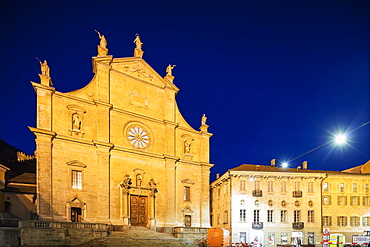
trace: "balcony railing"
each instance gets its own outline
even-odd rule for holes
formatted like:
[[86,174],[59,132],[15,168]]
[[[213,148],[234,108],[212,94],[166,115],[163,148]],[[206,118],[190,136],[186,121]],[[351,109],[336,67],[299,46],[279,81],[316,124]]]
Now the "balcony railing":
[[293,223],[292,224],[292,228],[295,229],[303,229],[304,227],[304,222],[295,222]]
[[252,193],[253,196],[256,197],[262,197],[262,190],[253,190]]
[[252,229],[263,229],[263,222],[252,222]]
[[302,191],[293,191],[293,197],[302,197]]

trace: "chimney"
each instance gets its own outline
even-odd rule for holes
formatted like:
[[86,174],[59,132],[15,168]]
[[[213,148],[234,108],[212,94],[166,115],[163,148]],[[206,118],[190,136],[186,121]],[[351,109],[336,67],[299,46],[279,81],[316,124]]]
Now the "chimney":
[[275,167],[276,159],[272,159],[271,162],[271,167]]
[[216,173],[216,178],[217,180],[220,176],[220,174],[218,173]]
[[307,171],[307,161],[303,161],[302,165],[304,170],[305,168]]

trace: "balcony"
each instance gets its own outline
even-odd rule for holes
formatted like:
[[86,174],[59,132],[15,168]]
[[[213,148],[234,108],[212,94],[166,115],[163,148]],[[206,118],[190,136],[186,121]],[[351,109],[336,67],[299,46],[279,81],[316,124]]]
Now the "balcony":
[[304,227],[304,222],[295,222],[293,223],[292,224],[292,228],[295,229],[300,230],[298,229],[303,229]]
[[253,190],[252,193],[253,196],[256,197],[262,197],[262,190]]
[[252,222],[252,229],[263,229],[263,222]]
[[298,197],[302,197],[302,191],[293,191],[293,197],[298,198]]

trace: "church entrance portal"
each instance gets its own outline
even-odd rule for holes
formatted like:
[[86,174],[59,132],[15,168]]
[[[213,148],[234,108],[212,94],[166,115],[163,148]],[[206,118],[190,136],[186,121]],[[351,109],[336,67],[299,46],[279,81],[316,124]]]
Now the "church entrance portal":
[[148,220],[148,214],[147,210],[148,206],[148,200],[146,196],[141,196],[131,195],[130,204],[130,213],[131,225],[134,226],[147,226]]

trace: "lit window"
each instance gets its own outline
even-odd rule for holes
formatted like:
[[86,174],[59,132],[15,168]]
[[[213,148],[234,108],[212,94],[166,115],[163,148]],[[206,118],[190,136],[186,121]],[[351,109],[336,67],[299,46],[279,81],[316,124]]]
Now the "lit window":
[[190,187],[186,186],[184,186],[184,201],[190,201]]
[[344,192],[344,183],[340,183],[340,192]]
[[327,192],[329,190],[329,186],[327,182],[326,182],[324,183],[323,184],[323,190]]
[[324,195],[323,198],[323,204],[326,205],[330,205],[331,203],[331,196],[329,195]]
[[351,204],[352,206],[356,206],[359,205],[358,200],[359,197],[355,196],[351,196]]
[[369,185],[367,184],[365,184],[365,193],[369,193]]
[[363,217],[363,225],[366,226],[370,226],[370,217]]
[[73,170],[72,171],[72,188],[75,189],[82,189],[82,173],[81,171]]
[[369,206],[369,196],[364,196],[363,199],[363,206]]
[[357,183],[353,183],[353,192],[357,193]]

